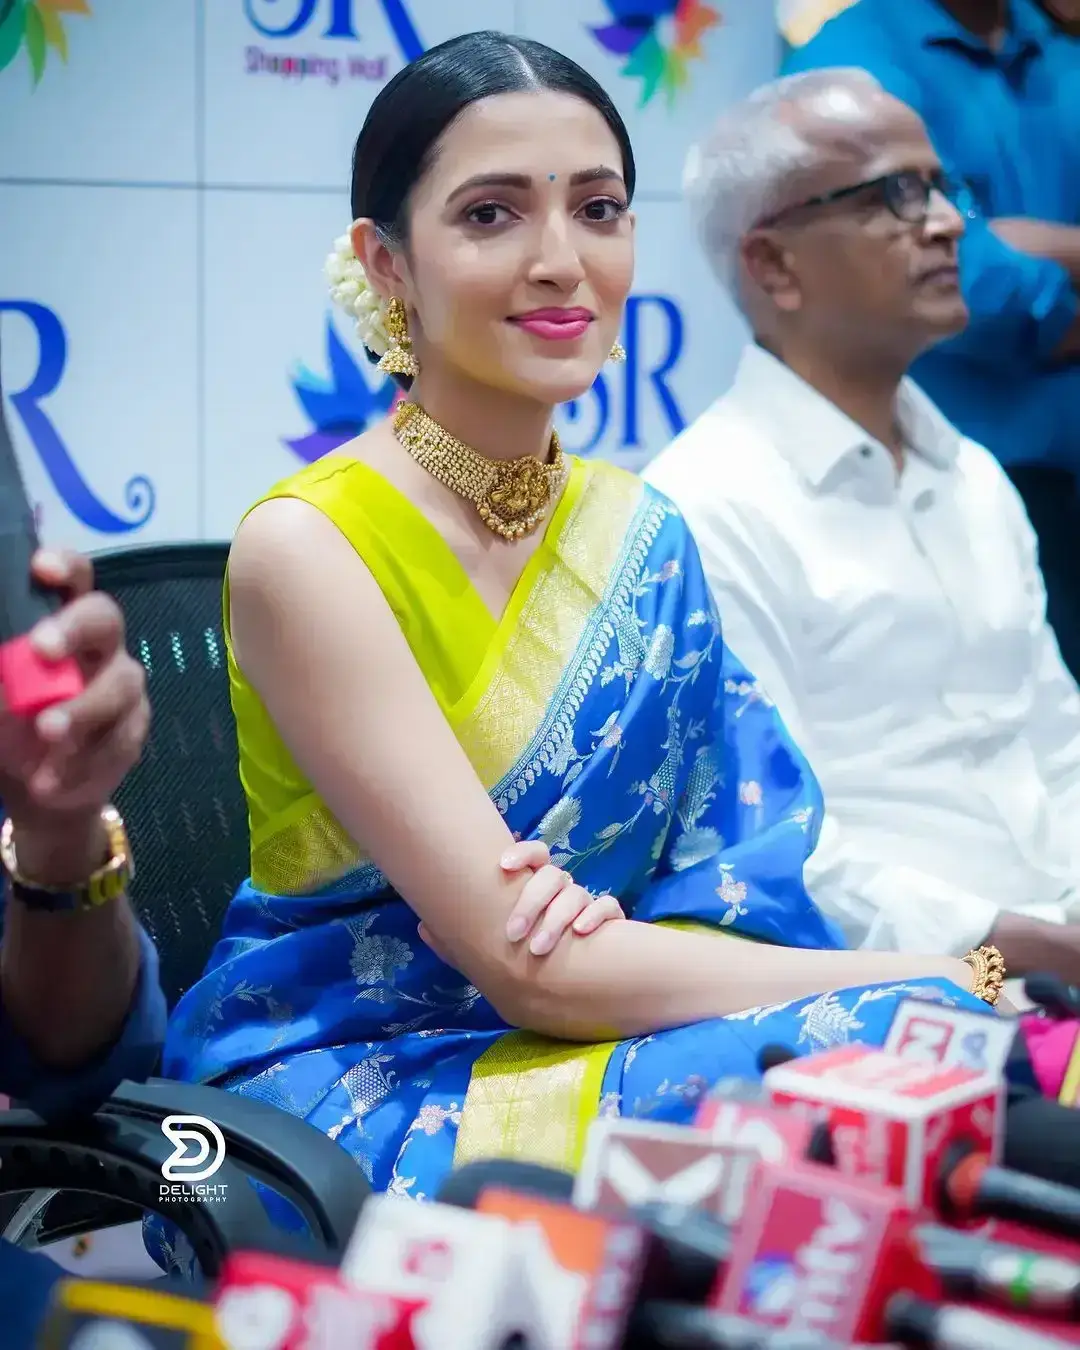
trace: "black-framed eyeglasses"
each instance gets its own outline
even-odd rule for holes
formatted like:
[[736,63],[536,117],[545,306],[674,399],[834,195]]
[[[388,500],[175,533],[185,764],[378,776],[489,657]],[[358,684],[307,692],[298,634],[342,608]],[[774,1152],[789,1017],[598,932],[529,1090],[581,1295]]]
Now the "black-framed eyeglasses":
[[968,183],[941,170],[925,173],[912,170],[901,170],[803,200],[759,222],[760,226],[768,226],[795,212],[822,207],[862,194],[877,197],[897,219],[905,223],[922,225],[929,214],[931,199],[935,193],[942,195],[963,215],[970,218],[975,215],[975,199]]

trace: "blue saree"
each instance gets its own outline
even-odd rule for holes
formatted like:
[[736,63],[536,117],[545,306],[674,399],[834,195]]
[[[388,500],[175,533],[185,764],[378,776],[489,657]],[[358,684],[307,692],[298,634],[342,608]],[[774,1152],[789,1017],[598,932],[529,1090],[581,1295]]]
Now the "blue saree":
[[[815,949],[843,947],[843,938],[806,894],[801,870],[817,839],[823,807],[816,782],[764,692],[725,645],[693,540],[675,507],[637,479],[604,463],[577,461],[532,570],[478,670],[476,688],[447,714],[473,765],[516,837],[545,839],[556,863],[593,891],[612,891],[637,921],[690,923],[714,930],[701,941],[746,940]],[[757,1077],[759,1049],[780,1041],[803,1053],[851,1040],[880,1044],[900,998],[915,996],[986,1010],[960,988],[929,981],[838,991],[605,1046],[558,1043],[507,1026],[484,997],[418,939],[416,916],[310,793],[279,830],[262,828],[253,841],[253,880],[241,885],[205,975],[183,998],[171,1022],[163,1067],[168,1076],[220,1085],[299,1115],[348,1149],[376,1189],[429,1199],[454,1163],[500,1153],[573,1168],[589,1121],[601,1112],[687,1122],[712,1081],[729,1076]],[[379,577],[362,522],[345,512],[348,470],[331,473],[320,460],[277,491],[310,500],[334,519]],[[733,953],[718,947],[718,973]],[[237,701],[243,747],[244,702]]]

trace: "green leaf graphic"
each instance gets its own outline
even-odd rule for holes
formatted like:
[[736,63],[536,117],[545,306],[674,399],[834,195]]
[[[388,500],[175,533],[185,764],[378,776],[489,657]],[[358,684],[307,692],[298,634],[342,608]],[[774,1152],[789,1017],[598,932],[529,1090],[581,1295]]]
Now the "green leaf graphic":
[[38,84],[44,71],[47,48],[45,30],[41,15],[35,6],[26,9],[25,26],[25,38],[32,69],[34,84]]
[[0,0],[0,70],[4,69],[14,58],[21,45],[24,29],[26,0]]

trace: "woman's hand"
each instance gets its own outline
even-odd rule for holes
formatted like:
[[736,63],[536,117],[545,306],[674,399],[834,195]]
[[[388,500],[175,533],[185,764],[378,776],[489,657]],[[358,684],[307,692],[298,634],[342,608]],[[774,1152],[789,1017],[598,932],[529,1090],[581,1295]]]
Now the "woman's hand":
[[[507,921],[506,934],[508,941],[515,943],[530,937],[529,950],[535,957],[549,954],[568,930],[579,936],[592,934],[607,921],[626,918],[617,899],[607,894],[596,897],[575,883],[569,873],[551,865],[549,850],[542,840],[519,842],[506,851],[500,859],[501,870],[508,876],[531,870],[532,875],[526,883]],[[441,956],[427,928],[421,923],[418,935]]]
[[500,861],[503,871],[510,875],[530,870],[533,874],[526,883],[507,922],[506,934],[509,941],[518,942],[530,936],[529,949],[533,955],[542,956],[552,951],[567,929],[582,937],[592,933],[606,921],[626,918],[617,899],[610,895],[595,896],[575,883],[569,873],[551,865],[549,850],[542,841],[524,841],[516,844],[504,854]]

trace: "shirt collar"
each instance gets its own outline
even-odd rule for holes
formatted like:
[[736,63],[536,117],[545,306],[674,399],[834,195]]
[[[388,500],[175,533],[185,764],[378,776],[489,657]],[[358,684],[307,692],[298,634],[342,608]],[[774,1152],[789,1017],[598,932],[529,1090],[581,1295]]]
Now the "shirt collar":
[[[766,430],[779,451],[816,490],[822,488],[835,469],[876,439],[777,358],[757,344],[751,344],[742,355],[729,398]],[[906,445],[935,468],[946,470],[956,462],[962,437],[918,386],[906,378],[899,389],[897,414]]]
[[[918,25],[923,45],[959,44],[976,51],[987,51],[986,44],[961,24],[936,0],[904,0],[905,8],[909,7],[909,16],[921,12],[922,20]],[[1009,32],[1000,55],[1007,57],[1016,55],[1029,48],[1041,51],[1052,36],[1051,21],[1032,0],[1010,0]]]

